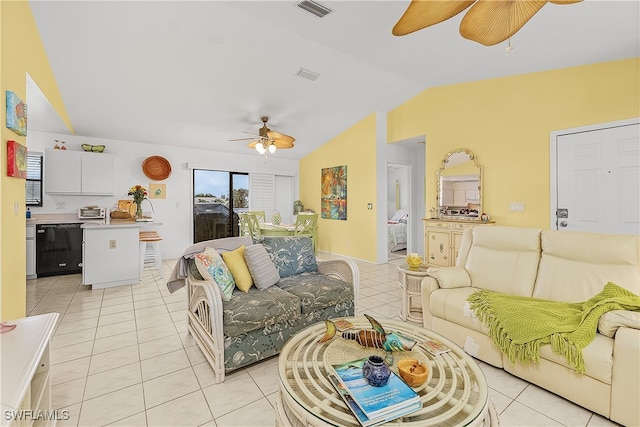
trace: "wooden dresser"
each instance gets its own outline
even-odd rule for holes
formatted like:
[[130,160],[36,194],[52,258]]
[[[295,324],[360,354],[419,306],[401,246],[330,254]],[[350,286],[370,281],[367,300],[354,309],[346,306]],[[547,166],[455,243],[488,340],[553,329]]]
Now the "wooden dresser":
[[474,226],[490,226],[495,225],[495,221],[489,221],[442,219],[423,219],[424,229],[424,252],[425,264],[428,266],[454,266],[458,255],[458,250],[464,229]]

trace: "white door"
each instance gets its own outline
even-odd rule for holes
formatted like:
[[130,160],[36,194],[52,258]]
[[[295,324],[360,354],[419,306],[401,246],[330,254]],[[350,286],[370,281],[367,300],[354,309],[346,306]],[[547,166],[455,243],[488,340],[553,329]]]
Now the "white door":
[[557,195],[557,229],[562,230],[583,231],[622,234],[640,234],[640,124],[634,123],[560,135],[556,137]]

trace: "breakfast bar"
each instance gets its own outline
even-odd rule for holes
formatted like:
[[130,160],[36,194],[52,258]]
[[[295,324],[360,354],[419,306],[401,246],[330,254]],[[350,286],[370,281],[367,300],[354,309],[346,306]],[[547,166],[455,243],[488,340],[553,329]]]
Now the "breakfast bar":
[[163,224],[155,221],[151,222],[122,221],[112,220],[109,224],[89,223],[83,224],[83,254],[82,283],[86,285],[91,285],[93,289],[100,289],[123,285],[139,284],[140,276],[139,237],[140,228],[153,227]]

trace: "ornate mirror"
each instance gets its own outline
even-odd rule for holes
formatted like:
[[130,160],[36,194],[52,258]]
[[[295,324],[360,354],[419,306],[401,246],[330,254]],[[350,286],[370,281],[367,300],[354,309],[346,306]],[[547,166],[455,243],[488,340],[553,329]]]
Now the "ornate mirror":
[[482,167],[478,162],[476,157],[469,149],[458,149],[447,154],[442,162],[442,166],[437,173],[437,202],[439,217],[457,219],[479,219],[482,212]]

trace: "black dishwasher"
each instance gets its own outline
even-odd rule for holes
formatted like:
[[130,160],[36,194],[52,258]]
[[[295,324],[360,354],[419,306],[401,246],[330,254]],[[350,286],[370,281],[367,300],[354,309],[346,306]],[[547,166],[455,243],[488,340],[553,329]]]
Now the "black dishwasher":
[[83,231],[81,227],[81,223],[64,223],[60,224],[36,224],[36,273],[37,277],[79,273],[82,271],[82,251]]

